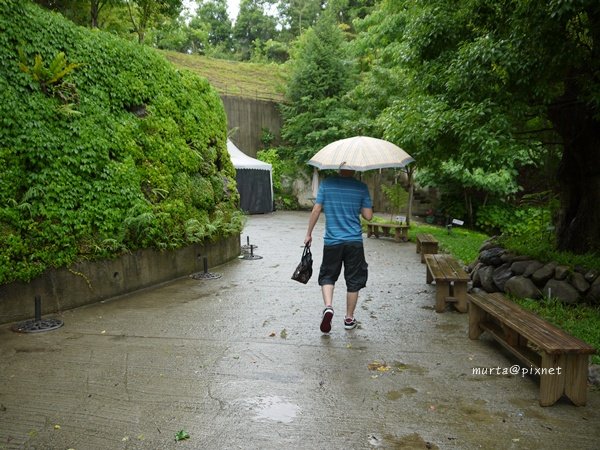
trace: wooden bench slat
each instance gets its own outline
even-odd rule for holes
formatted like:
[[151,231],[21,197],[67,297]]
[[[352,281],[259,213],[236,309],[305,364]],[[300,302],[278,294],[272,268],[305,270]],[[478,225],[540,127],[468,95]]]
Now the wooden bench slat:
[[593,347],[543,319],[532,312],[524,310],[512,302],[507,302],[500,294],[494,293],[483,297],[477,294],[469,294],[468,298],[493,316],[501,316],[504,323],[515,330],[525,338],[549,354],[569,352],[588,354],[596,353]]
[[457,261],[449,255],[439,254],[427,254],[425,257],[426,263],[430,269],[434,279],[443,279],[447,281],[469,281],[470,279],[469,275],[465,272]]
[[468,274],[462,268],[458,262],[450,255],[426,254],[425,259],[427,269],[426,276],[427,283],[431,284],[434,280],[436,284],[436,312],[443,312],[447,303],[454,303],[459,312],[467,312],[467,300],[466,296],[467,288],[467,284],[470,279]]
[[589,355],[597,352],[592,346],[556,327],[537,315],[522,308],[499,293],[469,293],[468,298],[470,303],[469,310],[469,339],[477,339],[483,331],[488,333],[501,345],[515,355],[518,359],[539,369],[540,385],[539,402],[541,406],[550,406],[565,394],[576,406],[585,405],[587,393],[587,379],[589,360]]

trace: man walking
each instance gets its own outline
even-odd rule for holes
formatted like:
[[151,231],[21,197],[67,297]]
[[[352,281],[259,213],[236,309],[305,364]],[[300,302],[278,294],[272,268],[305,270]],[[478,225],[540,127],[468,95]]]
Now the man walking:
[[368,275],[368,267],[364,253],[360,215],[366,220],[371,220],[373,215],[372,203],[367,186],[362,182],[354,178],[354,170],[340,169],[338,176],[324,180],[319,188],[315,204],[310,215],[307,233],[304,242],[306,246],[312,243],[312,232],[320,216],[321,212],[325,211],[326,221],[325,228],[323,258],[320,269],[318,282],[321,287],[325,307],[323,311],[320,329],[323,333],[329,333],[334,312],[332,304],[333,300],[334,287],[343,266],[347,291],[346,298],[346,314],[344,320],[344,327],[349,330],[355,328],[357,324],[354,314],[358,299],[359,290],[366,286]]

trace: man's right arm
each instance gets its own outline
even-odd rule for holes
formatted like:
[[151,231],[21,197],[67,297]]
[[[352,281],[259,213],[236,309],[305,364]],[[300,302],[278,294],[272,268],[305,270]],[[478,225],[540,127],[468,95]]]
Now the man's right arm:
[[308,228],[306,236],[304,241],[305,245],[310,246],[312,239],[312,232],[318,220],[322,210],[322,204],[316,203],[313,207],[309,220]]
[[368,221],[370,221],[373,217],[373,209],[371,208],[367,208],[363,207],[362,209],[361,207],[361,214],[364,219]]

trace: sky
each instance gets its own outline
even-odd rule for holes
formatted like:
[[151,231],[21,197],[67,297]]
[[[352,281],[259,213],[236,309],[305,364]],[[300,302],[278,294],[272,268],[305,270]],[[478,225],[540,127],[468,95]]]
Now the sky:
[[[227,0],[228,8],[228,15],[233,23],[237,17],[239,10],[239,4],[240,0]],[[191,11],[195,10],[196,4],[195,0],[183,0],[183,5]]]

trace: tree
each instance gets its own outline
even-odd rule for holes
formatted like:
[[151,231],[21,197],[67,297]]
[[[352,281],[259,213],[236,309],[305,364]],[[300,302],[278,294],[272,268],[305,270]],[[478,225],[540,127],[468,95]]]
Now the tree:
[[208,40],[211,46],[215,46],[222,45],[226,47],[231,47],[232,43],[232,24],[227,11],[227,4],[226,0],[198,0],[198,8],[196,12],[196,20],[200,21],[208,26],[209,31]]
[[315,25],[320,15],[325,7],[325,0],[280,0],[278,3],[278,11],[281,25],[288,42],[301,35],[303,31]]
[[126,0],[130,19],[134,30],[137,34],[139,43],[143,43],[145,38],[145,34],[150,24],[160,15],[166,15],[172,17],[180,13],[182,4],[182,0]]
[[277,34],[276,26],[277,22],[275,18],[267,15],[265,12],[265,6],[272,4],[274,0],[241,0],[240,7],[236,22],[233,31],[233,35],[238,44],[242,54],[242,60],[250,60],[254,42],[258,40],[264,42],[276,38]]
[[578,252],[600,248],[600,213],[593,205],[600,203],[599,112],[600,99],[598,43],[600,39],[600,4],[592,0],[575,2],[513,1],[494,2],[483,0],[456,2],[430,0],[421,2],[407,1],[386,1],[362,23],[360,42],[361,61],[367,72],[357,92],[375,93],[373,100],[381,111],[369,110],[373,118],[368,123],[382,129],[385,137],[404,146],[429,173],[429,180],[443,181],[463,189],[466,210],[475,195],[484,200],[490,195],[504,197],[518,192],[517,173],[526,165],[537,164],[549,149],[547,138],[553,134],[563,143],[562,163],[559,172],[562,212],[558,225],[558,248]]
[[332,17],[324,14],[313,28],[308,29],[300,38],[296,51],[292,58],[292,69],[286,92],[287,104],[282,106],[284,124],[281,136],[294,145],[297,159],[305,163],[319,148],[343,136],[342,125],[346,119],[348,111],[342,100],[353,80],[352,69],[345,58],[346,50],[343,33],[336,25]]

